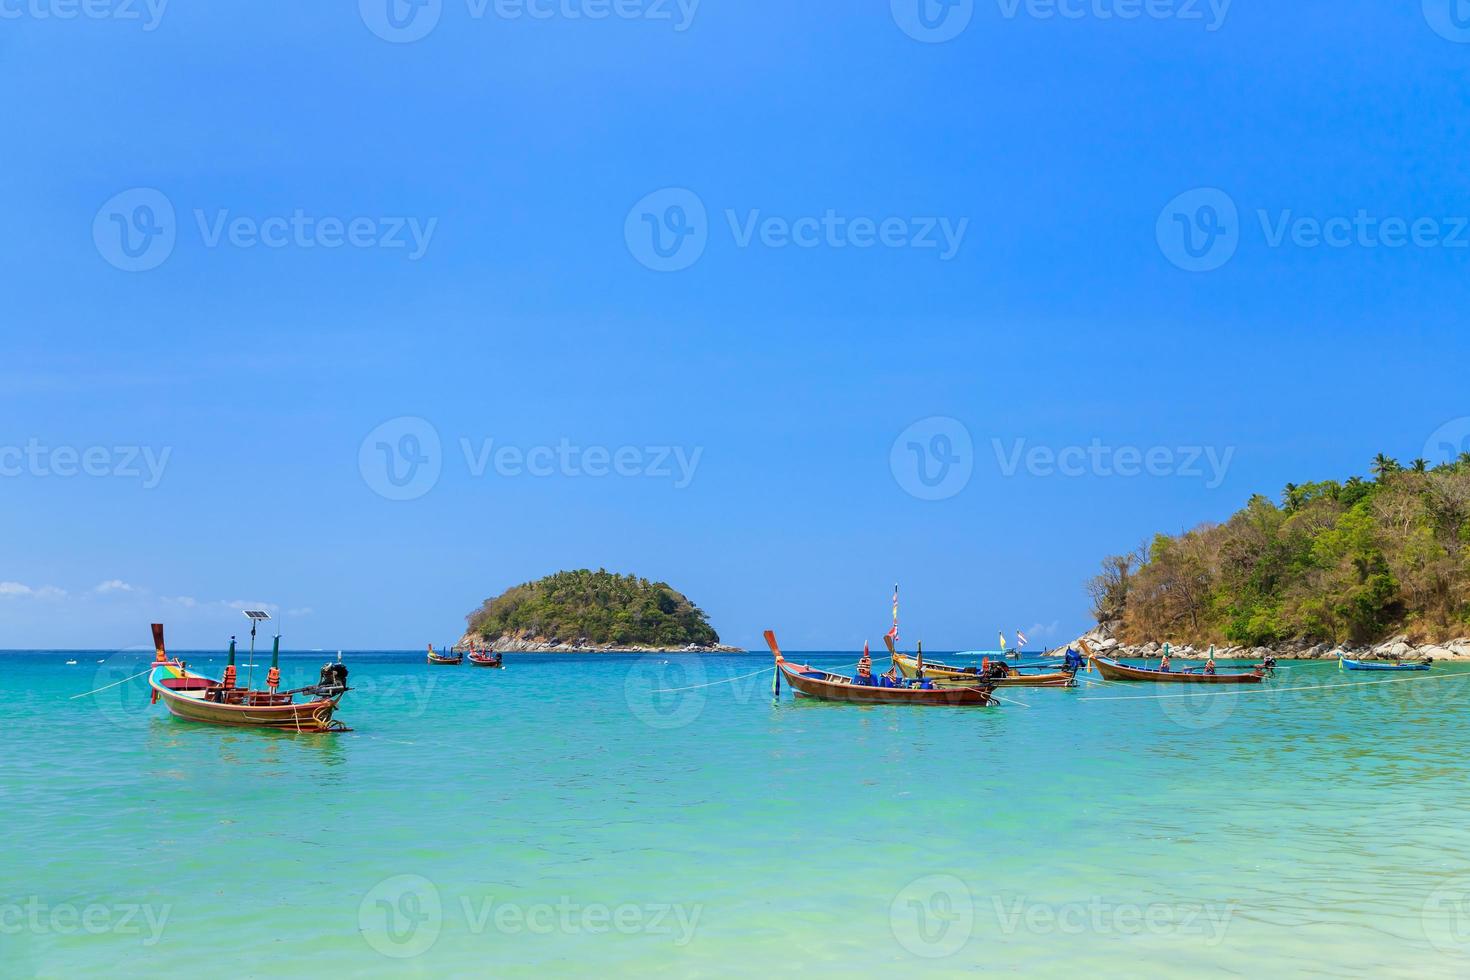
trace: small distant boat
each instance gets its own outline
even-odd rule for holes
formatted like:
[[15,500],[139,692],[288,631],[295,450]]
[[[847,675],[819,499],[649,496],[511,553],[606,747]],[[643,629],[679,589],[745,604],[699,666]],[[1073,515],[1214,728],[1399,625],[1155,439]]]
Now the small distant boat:
[[503,655],[499,653],[492,654],[482,651],[472,652],[468,655],[469,662],[474,666],[498,669],[504,669]]
[[1428,658],[1420,661],[1408,662],[1399,661],[1393,662],[1381,662],[1359,661],[1339,655],[1339,669],[1359,671],[1427,671],[1431,669],[1432,660]]
[[450,655],[442,653],[436,653],[431,643],[428,648],[427,659],[427,663],[431,665],[458,665],[463,663],[463,654],[458,654]]
[[73,660],[69,660],[64,663],[67,665],[75,665],[79,662],[74,659]]
[[991,693],[992,685],[987,681],[978,680],[974,685],[966,686],[927,687],[913,686],[886,687],[858,682],[853,678],[805,665],[794,665],[786,661],[778,646],[773,631],[766,630],[764,636],[774,656],[777,673],[776,690],[779,694],[779,681],[783,676],[798,696],[831,701],[866,704],[900,704],[966,706],[989,706],[998,703]]
[[972,683],[983,680],[997,687],[1076,687],[1076,666],[1070,665],[1061,670],[1041,673],[1025,673],[1015,665],[999,660],[990,661],[979,666],[959,667],[923,659],[922,650],[915,658],[897,651],[890,636],[884,636],[893,663],[906,678],[924,677],[939,684]]

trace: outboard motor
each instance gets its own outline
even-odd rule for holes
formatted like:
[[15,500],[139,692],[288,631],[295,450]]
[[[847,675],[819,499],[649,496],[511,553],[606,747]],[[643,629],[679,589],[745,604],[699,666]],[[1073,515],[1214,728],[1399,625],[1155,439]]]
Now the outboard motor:
[[1066,652],[1064,663],[1064,671],[1075,674],[1083,668],[1084,664],[1081,656],[1076,651],[1069,647]]
[[345,665],[339,662],[329,662],[322,667],[318,684],[315,689],[318,694],[329,696],[347,690],[347,684],[348,670]]

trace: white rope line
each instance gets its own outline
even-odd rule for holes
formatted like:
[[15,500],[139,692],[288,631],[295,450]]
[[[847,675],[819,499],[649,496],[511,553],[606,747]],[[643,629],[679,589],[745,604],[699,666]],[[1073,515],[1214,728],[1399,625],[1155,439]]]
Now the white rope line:
[[1164,695],[1142,695],[1095,697],[1080,697],[1079,701],[1143,700],[1188,698],[1206,696],[1241,696],[1251,694],[1272,694],[1308,690],[1321,690],[1420,681],[1440,680],[1455,678],[1465,679],[1468,675],[1462,671],[1421,677],[1402,678],[1320,685],[1302,685],[1294,687],[1254,687],[1248,690],[1216,692],[1196,691],[1191,693]]
[[149,673],[154,669],[152,665],[148,669],[124,679],[97,689],[70,697],[69,699],[76,699],[92,695],[119,685],[142,676]]
[[671,693],[706,688],[722,684],[731,683],[766,673],[776,668],[768,667],[758,671],[732,678],[686,687],[657,689],[650,693]]

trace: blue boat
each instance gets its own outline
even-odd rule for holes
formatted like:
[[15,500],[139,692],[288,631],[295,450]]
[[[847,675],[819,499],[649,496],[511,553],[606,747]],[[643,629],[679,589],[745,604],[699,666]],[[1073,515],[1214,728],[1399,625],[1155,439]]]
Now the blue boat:
[[1354,660],[1339,656],[1340,669],[1372,671],[1428,671],[1431,667],[1431,661],[1406,663],[1400,662],[1367,662]]

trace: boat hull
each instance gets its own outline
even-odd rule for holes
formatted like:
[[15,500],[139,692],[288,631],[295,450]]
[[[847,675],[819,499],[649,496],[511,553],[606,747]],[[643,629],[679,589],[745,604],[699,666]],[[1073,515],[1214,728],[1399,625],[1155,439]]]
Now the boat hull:
[[1202,672],[1163,671],[1132,667],[1104,657],[1094,655],[1090,659],[1105,680],[1116,681],[1141,681],[1167,683],[1206,684],[1257,684],[1264,680],[1265,674],[1258,670],[1251,673],[1226,673],[1206,674]]
[[463,661],[463,657],[443,658],[433,656],[429,656],[426,662],[430,665],[439,665],[443,666],[452,665],[460,665]]
[[498,660],[484,660],[478,659],[471,654],[469,661],[472,666],[484,668],[497,669],[504,669],[504,665],[502,661]]
[[887,688],[857,684],[851,679],[815,668],[789,664],[784,658],[777,646],[773,632],[767,630],[765,637],[775,657],[776,669],[798,696],[829,701],[862,704],[901,704],[935,706],[961,706],[982,707],[996,704],[989,685],[970,687],[944,687],[925,690],[910,688]]
[[1344,669],[1358,671],[1429,671],[1432,665],[1428,663],[1388,663],[1356,661],[1342,658],[1339,665]]
[[[1010,667],[1010,675],[1002,678],[988,677],[983,680],[997,687],[1066,687],[1075,686],[1075,680],[1072,674],[1064,671],[1033,674],[1023,674]],[[925,662],[923,669],[924,676],[935,682],[975,682],[979,681],[978,668],[956,668],[949,665]],[[905,678],[914,678],[918,676],[918,661],[901,653],[894,653],[891,658]]]

